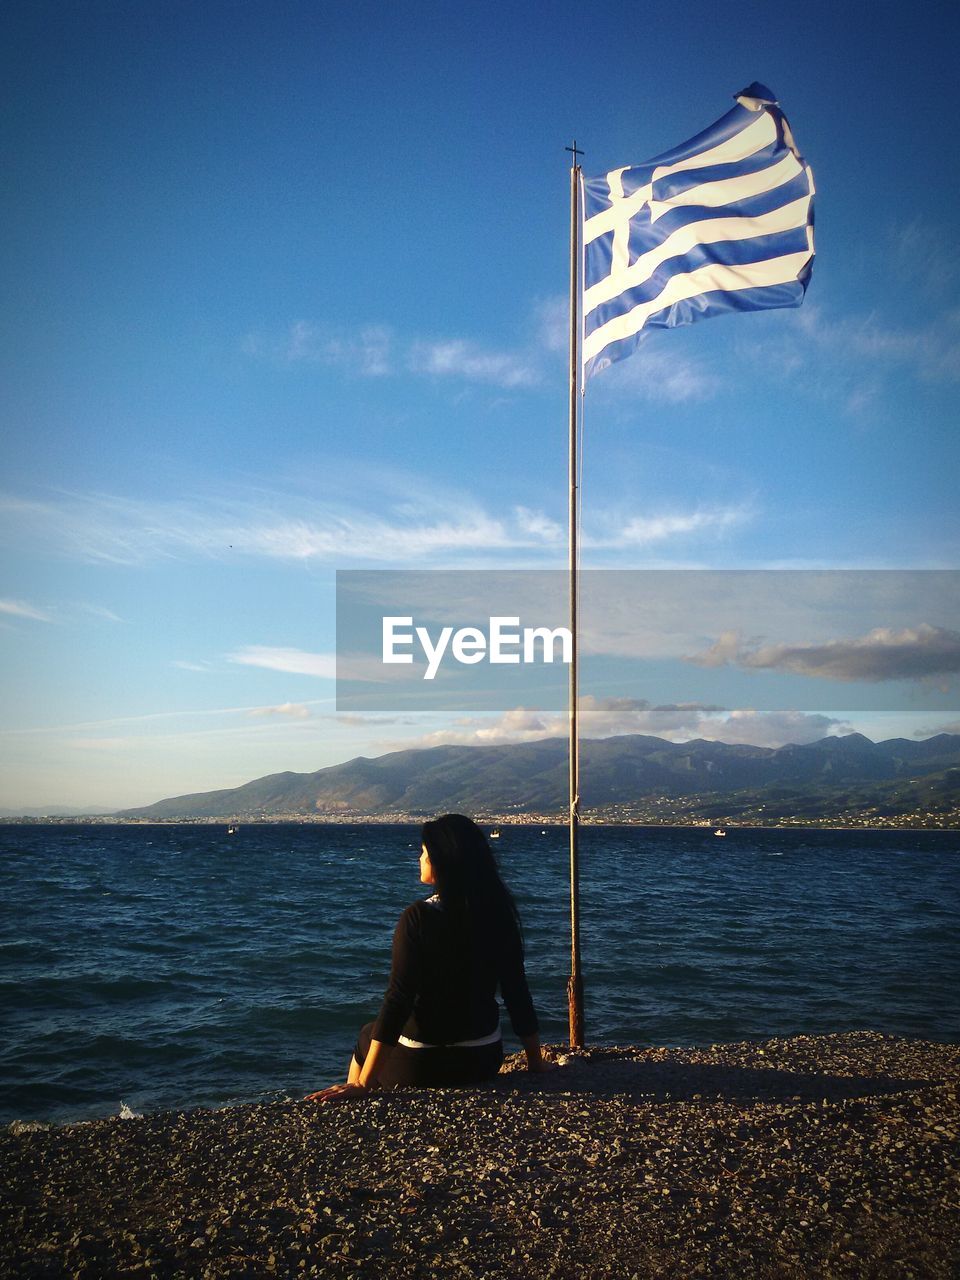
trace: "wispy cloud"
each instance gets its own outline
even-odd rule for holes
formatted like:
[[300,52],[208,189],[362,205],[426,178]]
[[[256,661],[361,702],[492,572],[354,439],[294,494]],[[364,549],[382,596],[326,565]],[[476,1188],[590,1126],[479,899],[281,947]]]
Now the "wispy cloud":
[[594,549],[640,547],[697,534],[718,534],[749,521],[753,515],[752,507],[745,505],[666,512],[653,516],[634,516],[621,519],[619,526],[607,536],[586,533],[583,538],[584,546]]
[[[678,343],[674,334],[666,335],[650,330],[643,334],[638,349],[630,359],[615,364],[591,381],[590,393],[610,404],[626,396],[633,403],[637,398],[662,404],[677,404],[708,399],[722,388],[723,380],[708,364],[689,355]],[[545,351],[558,355],[567,352],[570,334],[569,303],[567,296],[555,295],[537,303],[534,309],[537,342]]]
[[681,349],[674,335],[655,334],[651,331],[643,335],[639,348],[629,359],[616,363],[590,381],[591,391],[602,397],[616,399],[626,395],[655,403],[678,404],[708,399],[720,390],[723,380],[705,364],[694,359]]
[[687,659],[703,667],[737,666],[748,669],[767,669],[832,680],[877,682],[908,679],[922,679],[960,672],[960,632],[921,623],[918,627],[904,629],[878,628],[861,637],[835,640],[819,644],[783,644],[763,645],[755,641],[745,641],[735,632],[725,632],[706,650]]
[[394,372],[396,365],[396,336],[386,325],[363,325],[354,332],[297,321],[279,336],[268,337],[251,333],[243,340],[242,349],[246,355],[285,365],[321,365],[342,367],[361,377],[384,377]]
[[300,320],[279,336],[247,335],[241,348],[248,356],[287,366],[316,365],[340,368],[361,378],[381,378],[405,371],[420,376],[458,379],[465,382],[486,384],[509,390],[536,386],[542,379],[536,350],[493,350],[464,337],[429,338],[425,337],[402,338],[389,326],[374,324],[362,326],[354,331]]
[[336,679],[336,655],[311,653],[297,649],[254,645],[244,647],[227,655],[227,660],[233,663],[263,668],[289,674],[297,674],[329,679]]
[[[374,511],[339,501],[307,501],[300,495],[248,490],[231,495],[170,502],[145,501],[105,494],[67,494],[45,501],[0,497],[0,525],[5,527],[6,541],[28,540],[87,561],[134,566],[162,559],[254,557],[269,560],[351,564],[369,561],[381,564],[428,566],[452,558],[463,565],[506,554],[554,555],[566,536],[560,524],[548,513],[521,505],[495,514],[465,492],[433,492],[429,510],[370,488],[365,496]],[[627,512],[598,512],[583,531],[583,545],[595,551],[621,552],[676,540],[715,539],[752,517],[749,507],[696,507],[639,517]],[[49,621],[53,618],[18,602],[8,602],[8,612]]]
[[507,390],[536,386],[541,380],[540,371],[532,358],[521,354],[486,350],[474,343],[461,339],[418,341],[411,346],[408,356],[408,367],[412,372],[433,377],[451,377],[470,382],[488,383]]
[[0,615],[26,620],[51,623],[56,621],[49,611],[20,600],[0,599]]
[[920,328],[895,327],[884,324],[873,316],[827,327],[820,339],[834,346],[844,342],[850,350],[881,366],[899,365],[911,368],[925,381],[960,381],[960,311],[949,311],[932,323]]
[[562,353],[567,351],[570,337],[569,300],[565,295],[556,295],[540,300],[534,307],[535,325],[538,344],[549,352]]
[[890,261],[902,280],[912,285],[919,283],[930,297],[952,295],[956,281],[960,275],[960,255],[955,246],[955,237],[952,228],[936,226],[922,218],[916,217],[908,223],[895,225],[890,228],[887,239]]
[[254,708],[247,713],[250,717],[276,717],[296,719],[307,719],[311,714],[309,708],[301,703],[287,702],[279,705]]
[[326,717],[334,720],[338,723],[346,726],[364,728],[375,726],[414,725],[419,722],[416,716],[398,715],[366,715],[347,713],[341,713],[331,717]]
[[[526,325],[526,338],[512,347],[491,348],[466,335],[403,335],[383,324],[362,325],[352,329],[300,320],[278,335],[248,334],[241,344],[244,354],[282,366],[332,366],[356,377],[373,378],[407,375],[494,387],[509,393],[543,386],[569,344],[568,300],[558,295],[534,303]],[[616,400],[624,395],[662,404],[679,404],[707,399],[719,391],[723,381],[713,369],[681,350],[674,338],[652,333],[645,334],[638,353],[598,378],[593,385],[598,397]]]
[[751,362],[761,377],[764,370],[775,369],[779,377],[792,375],[803,380],[804,388],[845,407],[851,415],[860,416],[882,403],[891,376],[909,375],[923,383],[954,383],[960,380],[960,307],[942,307],[925,322],[911,325],[900,319],[891,321],[877,312],[839,315],[811,301],[748,342],[740,335],[736,345],[741,357]]
[[103,606],[84,602],[78,606],[84,613],[101,620],[116,623],[122,623],[123,619],[113,611]]
[[[694,702],[656,705],[642,699],[585,697],[579,701],[580,732],[583,738],[601,738],[630,734],[647,734],[682,743],[695,737],[713,741],[774,747],[792,743],[811,742],[851,728],[848,723],[825,715],[788,711],[761,712],[751,709],[727,710],[719,706]],[[567,716],[518,706],[494,718],[463,717],[447,728],[431,732],[418,739],[415,745],[496,745],[567,736]]]
[[[154,727],[161,733],[166,725],[174,725],[174,732],[185,732],[175,726],[197,721],[245,719],[262,708],[254,705],[239,706],[208,708],[188,708],[172,711],[153,712],[131,716],[112,717],[99,720],[13,729],[0,729],[0,736],[16,738],[41,738],[71,734],[80,734],[125,726],[148,729]],[[316,707],[330,708],[334,701],[332,697],[303,700],[302,705],[307,708]],[[202,729],[195,732],[210,733],[229,732],[229,729]],[[334,713],[329,713],[322,718],[335,719]],[[98,734],[94,741],[100,742],[105,739]]]
[[516,527],[524,534],[547,545],[561,545],[566,536],[566,531],[559,523],[542,512],[523,506],[516,506],[513,513]]
[[[156,502],[105,494],[67,494],[45,501],[0,497],[0,517],[10,542],[19,538],[54,545],[55,549],[88,561],[132,565],[158,560],[201,556],[214,559],[242,556],[287,560],[420,562],[435,554],[509,549],[519,544],[503,522],[466,497],[434,498],[429,516],[395,506],[374,514],[344,503],[322,502],[308,503],[296,495],[247,492],[231,496],[171,502]],[[18,602],[9,602],[8,612],[27,617],[42,613]]]
[[914,730],[912,736],[917,739],[925,739],[942,734],[956,734],[960,735],[960,720],[945,722],[935,726],[928,726],[920,728]]

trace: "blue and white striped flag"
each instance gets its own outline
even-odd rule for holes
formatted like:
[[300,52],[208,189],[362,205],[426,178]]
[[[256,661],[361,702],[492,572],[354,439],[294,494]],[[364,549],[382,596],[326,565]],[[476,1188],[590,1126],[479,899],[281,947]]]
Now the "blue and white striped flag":
[[798,306],[803,300],[813,264],[813,173],[796,148],[789,125],[769,88],[755,82],[736,96],[737,105],[713,125],[689,141],[641,165],[616,169],[600,178],[585,178],[583,209],[584,278],[583,301],[583,364],[586,377],[633,353],[644,327],[673,327],[727,312]]

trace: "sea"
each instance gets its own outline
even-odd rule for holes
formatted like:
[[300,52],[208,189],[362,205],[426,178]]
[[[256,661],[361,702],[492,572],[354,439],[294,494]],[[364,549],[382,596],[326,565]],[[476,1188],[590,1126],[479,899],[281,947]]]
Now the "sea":
[[[290,1099],[343,1077],[359,1027],[376,1015],[388,976],[392,930],[404,906],[430,892],[418,880],[419,831],[412,825],[244,824],[232,835],[225,825],[0,825],[0,1124],[16,1120],[62,1123],[98,1117]],[[941,1041],[960,1042],[960,831],[732,829],[721,840],[707,828],[582,827],[580,889],[587,1043],[687,1046],[864,1029]],[[522,913],[528,974],[545,1042],[563,1042],[567,1034],[566,987],[570,961],[568,836],[564,827],[505,826],[493,846]],[[506,1048],[519,1048],[504,1015]]]

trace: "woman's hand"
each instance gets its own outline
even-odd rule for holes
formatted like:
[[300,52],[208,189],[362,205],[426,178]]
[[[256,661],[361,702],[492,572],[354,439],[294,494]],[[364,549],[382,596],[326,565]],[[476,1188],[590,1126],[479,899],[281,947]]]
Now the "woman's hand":
[[334,1085],[305,1096],[305,1101],[324,1102],[340,1101],[365,1096],[378,1087],[378,1069],[389,1056],[392,1047],[372,1039],[363,1066],[359,1066],[355,1058],[352,1060],[347,1082]]
[[557,1069],[557,1064],[548,1058],[541,1055],[539,1059],[532,1061],[528,1060],[527,1068],[529,1072],[536,1074],[546,1073]]
[[358,1083],[339,1083],[305,1096],[304,1101],[321,1102],[343,1101],[353,1098],[366,1097],[371,1092],[368,1088]]
[[556,1064],[545,1056],[540,1044],[538,1034],[532,1034],[521,1039],[527,1058],[527,1070],[533,1073],[544,1073],[555,1069]]

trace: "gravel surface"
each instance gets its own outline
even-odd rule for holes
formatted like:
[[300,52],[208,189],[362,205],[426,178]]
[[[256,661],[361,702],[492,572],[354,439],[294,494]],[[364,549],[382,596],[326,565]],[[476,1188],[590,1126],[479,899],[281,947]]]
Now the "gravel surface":
[[554,1050],[562,1065],[546,1076],[530,1077],[515,1057],[490,1087],[453,1090],[400,1090],[327,1106],[299,1102],[105,1120],[56,1128],[16,1125],[0,1132],[0,1273],[4,1276],[174,1277],[367,1276],[674,1278],[829,1277],[955,1277],[960,1275],[960,1158],[958,1110],[960,1047],[862,1032],[681,1049],[603,1048],[572,1055]]

